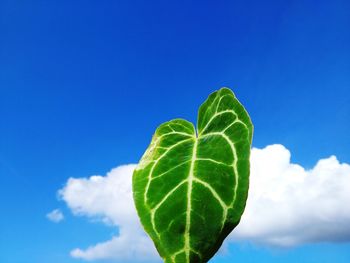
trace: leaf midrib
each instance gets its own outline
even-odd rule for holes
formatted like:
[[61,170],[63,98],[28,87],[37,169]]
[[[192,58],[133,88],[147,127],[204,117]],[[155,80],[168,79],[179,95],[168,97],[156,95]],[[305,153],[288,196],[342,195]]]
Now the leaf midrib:
[[197,151],[198,139],[196,134],[194,141],[192,156],[191,161],[190,170],[188,178],[188,182],[187,201],[186,222],[185,235],[185,250],[186,258],[187,262],[189,262],[190,250],[190,231],[191,215],[190,217],[191,211],[191,207],[192,187],[194,177],[193,172],[194,174],[194,167],[196,159]]

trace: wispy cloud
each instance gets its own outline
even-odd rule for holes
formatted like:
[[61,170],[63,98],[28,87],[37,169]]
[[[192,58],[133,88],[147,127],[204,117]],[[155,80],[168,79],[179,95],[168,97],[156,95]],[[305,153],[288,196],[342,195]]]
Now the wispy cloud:
[[[314,168],[310,170],[306,170],[301,166],[290,162],[290,153],[283,145],[271,145],[263,149],[253,148],[251,158],[251,183],[247,207],[240,224],[229,237],[228,242],[246,241],[263,245],[288,246],[319,242],[333,242],[350,241],[350,210],[346,204],[350,199],[350,165],[341,163],[333,156],[318,161]],[[119,262],[132,261],[158,261],[158,256],[152,243],[141,227],[137,217],[132,198],[131,182],[132,172],[136,165],[123,165],[112,170],[105,176],[92,176],[88,178],[70,178],[67,182],[65,187],[58,192],[75,215],[80,215],[99,219],[108,224],[119,228],[119,234],[110,240],[82,249],[77,248],[71,251],[71,256],[87,260],[114,259]]]
[[58,209],[55,209],[50,212],[46,214],[46,217],[51,221],[57,223],[61,222],[64,218],[64,216],[62,212]]

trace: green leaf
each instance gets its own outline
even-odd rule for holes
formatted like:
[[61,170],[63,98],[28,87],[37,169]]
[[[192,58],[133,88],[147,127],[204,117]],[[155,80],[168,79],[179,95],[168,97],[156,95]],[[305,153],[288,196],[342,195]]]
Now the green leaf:
[[182,119],[174,119],[159,126],[156,131],[148,148],[144,154],[133,174],[133,189],[134,199],[138,214],[145,229],[152,239],[159,253],[165,262],[181,263],[198,262],[207,262],[217,251],[226,237],[238,224],[243,213],[248,193],[249,181],[249,159],[253,128],[249,115],[230,89],[223,88],[218,91],[212,93],[199,109],[197,125],[198,133],[192,123]]

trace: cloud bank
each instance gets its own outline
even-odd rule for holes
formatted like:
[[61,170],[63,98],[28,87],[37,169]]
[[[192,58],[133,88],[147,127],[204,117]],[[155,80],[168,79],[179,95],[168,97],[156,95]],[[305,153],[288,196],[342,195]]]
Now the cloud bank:
[[63,199],[74,214],[100,220],[110,226],[114,226],[119,228],[119,234],[108,241],[102,242],[83,250],[78,248],[71,251],[71,256],[87,260],[110,259],[115,259],[121,262],[130,261],[146,261],[143,259],[157,259],[157,253],[151,241],[145,233],[139,222],[134,206],[132,197],[131,182],[132,173],[137,165],[123,165],[111,170],[106,176],[92,176],[88,178],[70,178],[64,188],[59,191],[59,195]]
[[250,190],[246,210],[237,229],[232,233],[230,237],[237,240],[245,240],[256,243],[280,246],[292,246],[307,243],[350,241],[350,209],[348,204],[350,200],[350,164],[340,164],[335,156],[319,160],[311,170],[306,170],[301,166],[290,162],[291,153],[283,145],[272,145],[262,149],[253,148],[251,159],[251,173]]
[[[249,196],[246,210],[239,225],[228,238],[228,242],[246,241],[261,245],[284,246],[293,246],[307,243],[330,242],[341,242],[350,241],[350,209],[348,205],[350,198],[350,164],[340,164],[335,156],[319,160],[311,170],[306,170],[301,166],[290,162],[290,151],[281,145],[271,145],[261,149],[253,148],[251,155],[251,179]],[[119,231],[118,235],[109,240],[84,249],[76,248],[70,252],[73,257],[87,260],[108,259],[114,259],[119,262],[132,261],[145,261],[145,258],[155,263],[159,260],[154,246],[143,230],[138,220],[132,199],[131,180],[133,170],[136,165],[123,165],[112,170],[105,176],[92,176],[88,178],[70,178],[63,189],[59,190],[59,194],[74,214],[101,220],[107,225],[118,227]]]

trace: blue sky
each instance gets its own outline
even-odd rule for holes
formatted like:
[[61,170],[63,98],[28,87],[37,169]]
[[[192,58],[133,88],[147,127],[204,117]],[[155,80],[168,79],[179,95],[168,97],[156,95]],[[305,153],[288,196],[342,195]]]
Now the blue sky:
[[[117,165],[137,162],[146,148],[155,129],[161,123],[177,116],[195,122],[198,107],[211,92],[223,86],[230,86],[250,113],[255,127],[253,146],[260,148],[276,143],[284,145],[292,154],[292,161],[310,169],[320,159],[335,155],[340,162],[350,163],[350,121],[350,2],[344,1],[152,1],[36,1],[0,0],[0,7],[0,261],[9,263],[40,262],[80,262],[69,255],[69,251],[76,247],[85,247],[110,238],[118,230],[83,218],[74,216],[64,202],[57,199],[57,191],[65,185],[68,178],[104,174]],[[229,244],[227,253],[216,258],[214,262],[350,262],[350,236],[345,241],[303,245],[288,249],[266,248],[247,243]],[[56,208],[61,209],[66,217],[60,224],[51,223],[44,215]]]

